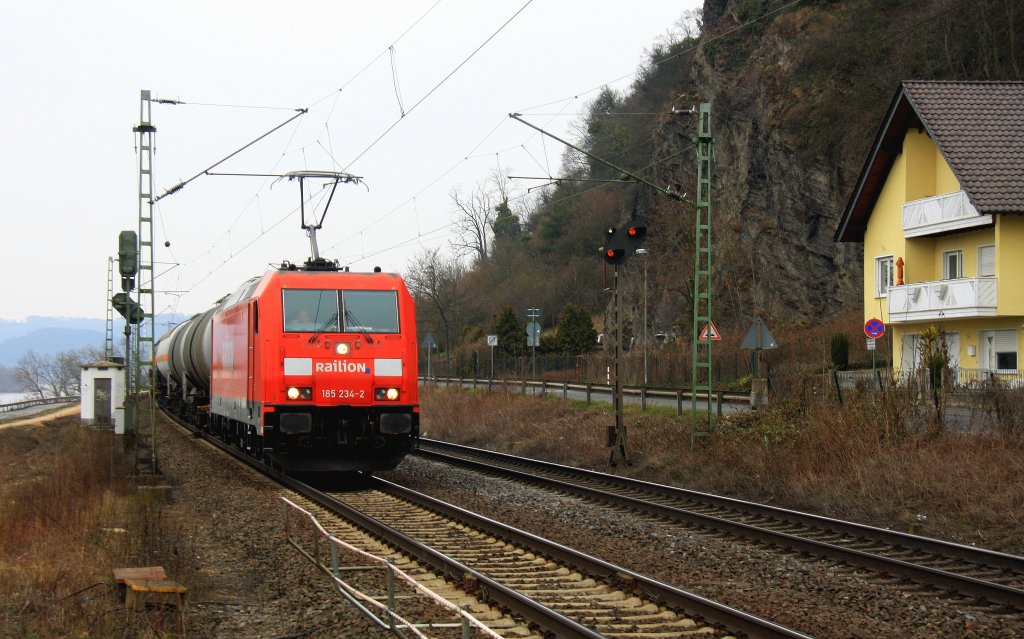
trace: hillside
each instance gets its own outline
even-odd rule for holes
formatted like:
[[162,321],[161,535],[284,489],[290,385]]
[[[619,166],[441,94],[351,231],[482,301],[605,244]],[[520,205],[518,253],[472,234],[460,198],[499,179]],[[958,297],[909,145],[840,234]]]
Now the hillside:
[[[42,316],[30,316],[22,321],[0,320],[0,366],[12,368],[17,364],[18,359],[30,350],[38,355],[47,356],[87,347],[104,348],[106,320],[99,318],[69,318]],[[157,337],[187,317],[175,314],[159,314],[156,319]],[[115,352],[124,352],[124,322],[119,316],[115,316],[112,333]]]
[[[715,160],[712,202],[716,323],[722,328],[747,325],[757,314],[784,326],[806,326],[861,306],[861,246],[834,243],[831,238],[886,108],[902,79],[1021,79],[1024,68],[1024,4],[1011,0],[924,0],[912,3],[875,0],[706,0],[702,14],[676,24],[670,36],[654,44],[630,91],[622,95],[605,89],[594,101],[578,128],[583,149],[658,184],[692,194],[695,172],[693,144],[697,124],[688,109],[701,102],[712,103]],[[609,303],[597,248],[603,241],[603,229],[634,215],[647,220],[649,230],[647,271],[652,331],[678,337],[690,334],[694,221],[692,207],[635,184],[562,181],[535,201],[504,199],[501,180],[493,181],[499,214],[489,252],[469,268],[431,271],[439,276],[430,295],[418,288],[421,330],[449,336],[451,344],[479,339],[501,307],[541,306],[545,330],[551,328],[569,301],[600,317]],[[582,154],[567,152],[560,177],[615,180],[623,176]],[[639,324],[644,269],[637,258],[625,270],[628,326]],[[502,216],[501,204],[517,217]]]

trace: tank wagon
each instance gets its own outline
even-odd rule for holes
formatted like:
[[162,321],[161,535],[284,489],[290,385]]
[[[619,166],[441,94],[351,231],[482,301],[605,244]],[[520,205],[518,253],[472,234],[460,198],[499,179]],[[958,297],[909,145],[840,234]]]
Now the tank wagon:
[[245,283],[213,307],[170,329],[155,344],[155,360],[160,386],[160,399],[166,408],[254,456],[285,470],[369,472],[394,468],[417,445],[419,434],[418,369],[414,303],[401,276],[393,273],[352,273],[324,260],[311,260],[301,267],[287,263]]

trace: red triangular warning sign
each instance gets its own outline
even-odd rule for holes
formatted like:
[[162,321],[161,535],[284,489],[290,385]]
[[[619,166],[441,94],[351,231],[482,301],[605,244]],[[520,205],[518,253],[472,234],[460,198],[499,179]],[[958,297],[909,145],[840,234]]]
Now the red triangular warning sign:
[[721,341],[721,336],[713,322],[708,322],[710,323],[704,327],[697,340],[704,341],[710,340],[713,341]]

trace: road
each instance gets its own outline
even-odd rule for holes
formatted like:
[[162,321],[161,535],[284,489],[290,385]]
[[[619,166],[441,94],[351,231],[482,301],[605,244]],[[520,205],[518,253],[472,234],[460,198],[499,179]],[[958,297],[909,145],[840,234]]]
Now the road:
[[[623,397],[624,404],[639,405],[670,407],[676,408],[679,414],[689,411],[691,404],[690,395],[684,392],[661,389],[648,389],[645,398],[640,387],[625,387]],[[525,394],[547,394],[580,401],[587,401],[586,384],[554,382],[528,381],[525,386]],[[749,397],[733,393],[718,395],[723,398],[721,410],[721,414],[726,415],[750,410]],[[459,385],[469,388],[488,386],[485,380],[469,380],[461,380],[454,378],[436,378],[430,381],[440,386]],[[612,391],[606,385],[591,385],[590,401],[612,402]],[[521,381],[511,382],[495,382],[495,385],[502,384],[513,390],[524,391],[524,386]],[[705,405],[706,400],[698,397],[698,409]],[[717,396],[713,403],[715,412],[718,413]],[[421,385],[425,381],[421,378]]]

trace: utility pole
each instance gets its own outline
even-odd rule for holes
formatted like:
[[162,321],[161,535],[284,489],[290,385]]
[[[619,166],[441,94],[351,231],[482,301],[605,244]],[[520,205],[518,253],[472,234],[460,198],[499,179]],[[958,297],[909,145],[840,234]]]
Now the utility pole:
[[[139,163],[138,180],[138,302],[145,311],[144,320],[140,322],[135,332],[135,399],[138,434],[143,432],[143,422],[148,421],[150,437],[150,470],[155,475],[158,471],[156,424],[155,369],[152,361],[155,351],[155,287],[153,213],[154,208],[152,163],[155,144],[156,127],[151,123],[152,102],[149,90],[142,90],[140,97],[140,123],[132,129],[137,135]],[[149,394],[149,409],[143,413],[140,400],[144,392]],[[147,363],[146,372],[143,377],[143,360]]]
[[104,359],[107,361],[112,361],[114,355],[113,342],[113,309],[111,301],[114,293],[113,284],[113,257],[108,257],[108,281],[107,286],[106,309],[105,337],[104,348]]
[[611,449],[609,464],[614,467],[617,450],[625,463],[630,463],[626,452],[627,432],[623,417],[623,395],[620,365],[622,351],[623,333],[621,325],[621,296],[619,288],[620,264],[613,264],[613,302],[614,344],[614,381],[613,400],[615,416],[614,436],[608,438]]
[[[694,276],[691,405],[691,447],[695,447],[697,437],[710,434],[712,428],[713,388],[711,338],[710,332],[705,340],[699,339],[704,326],[710,327],[712,320],[712,301],[711,196],[711,186],[713,154],[713,138],[711,132],[711,103],[701,103],[698,110],[697,161],[697,178],[695,204],[695,218],[696,222],[694,255],[695,263]],[[704,409],[706,416],[698,420],[698,394],[705,394]]]
[[643,319],[643,383],[646,388],[649,384],[648,365],[648,258],[648,252],[646,248],[636,249],[636,253],[643,256],[643,267],[644,271],[643,280],[643,302],[644,306]]

